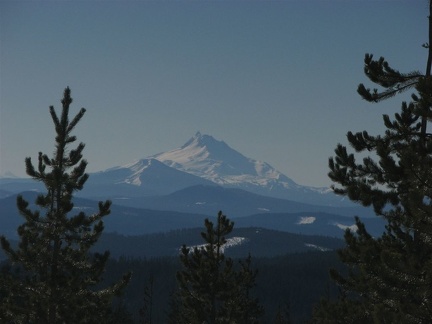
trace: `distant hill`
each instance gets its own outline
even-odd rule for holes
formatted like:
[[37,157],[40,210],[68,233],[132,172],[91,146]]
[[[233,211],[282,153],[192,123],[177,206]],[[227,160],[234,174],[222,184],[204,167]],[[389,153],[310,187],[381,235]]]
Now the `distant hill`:
[[[111,210],[111,214],[104,218],[105,232],[116,232],[126,235],[138,235],[150,233],[159,233],[177,229],[198,227],[202,225],[204,220],[208,216],[196,214],[189,214],[170,211],[159,211],[155,210],[131,208],[113,204]],[[16,230],[19,225],[23,222],[23,218],[19,213],[16,206],[16,195],[0,199],[0,233],[8,237],[17,237]],[[74,201],[74,209],[77,213],[82,210],[88,215],[97,211],[98,202],[86,199],[76,198]],[[30,203],[29,208],[35,208],[33,203],[36,197],[37,193],[33,192],[24,192],[22,196]]]
[[[111,210],[111,214],[104,218],[105,232],[116,232],[122,235],[137,235],[168,232],[174,230],[202,227],[205,218],[214,219],[220,206],[214,206],[212,215],[206,215],[202,213],[193,213],[157,210],[128,207],[113,203]],[[337,237],[342,238],[345,229],[354,224],[354,218],[310,209],[310,211],[275,213],[268,212],[239,217],[227,212],[227,216],[234,221],[237,229],[243,227],[257,227],[294,233]],[[23,222],[23,218],[19,215],[16,205],[16,195],[0,199],[0,233],[8,237],[17,237],[16,228]],[[75,198],[74,203],[74,209],[77,213],[82,210],[89,215],[96,212],[97,201],[79,198]],[[379,217],[365,217],[361,219],[366,223],[369,231],[374,235],[379,235],[384,229],[384,223]],[[32,192],[24,192],[23,197],[30,202],[30,209],[35,207],[33,203],[38,193]]]
[[[354,217],[345,217],[334,214],[318,212],[302,212],[298,213],[279,213],[257,214],[242,218],[235,219],[235,223],[237,227],[260,227],[293,233],[308,235],[321,235],[342,238],[346,228],[356,232]],[[385,229],[386,222],[381,217],[372,217],[368,218],[360,217],[369,233],[373,236],[380,236]]]
[[314,205],[283,199],[273,198],[252,193],[241,189],[229,188],[218,186],[197,185],[180,190],[167,195],[144,197],[132,197],[113,200],[115,204],[139,208],[143,208],[157,210],[168,210],[181,212],[202,214],[212,216],[220,210],[222,210],[231,217],[242,217],[260,213],[273,213],[320,212],[330,213],[352,217],[356,215],[364,217],[370,217],[374,215],[372,209],[368,209],[360,206],[342,207],[338,207],[322,205]]

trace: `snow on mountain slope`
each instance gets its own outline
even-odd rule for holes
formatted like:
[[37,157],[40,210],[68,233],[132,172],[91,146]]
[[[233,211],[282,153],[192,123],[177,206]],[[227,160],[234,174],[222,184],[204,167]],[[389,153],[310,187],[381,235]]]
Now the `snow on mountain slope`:
[[144,173],[147,169],[152,172],[156,172],[159,171],[154,169],[156,169],[165,168],[159,164],[159,161],[152,159],[142,159],[140,160],[139,160],[123,166],[124,169],[129,169],[131,172],[128,177],[125,178],[124,181],[126,183],[135,185],[140,186],[142,183],[141,178]]
[[186,143],[182,147],[163,153],[158,154],[152,157],[171,167],[205,178],[221,185],[234,184],[248,181],[256,183],[260,185],[265,185],[272,180],[284,181],[290,186],[297,186],[292,180],[286,177],[266,163],[248,158],[231,148],[224,141],[219,141],[208,135],[202,135],[199,132]]
[[[312,199],[317,204],[324,203],[328,204],[327,197],[323,199],[323,195],[331,191],[327,188],[320,188],[308,187],[299,185],[289,178],[275,169],[267,163],[248,158],[230,147],[224,141],[219,141],[208,135],[203,135],[198,131],[192,138],[179,148],[166,152],[155,155],[151,157],[160,161],[171,167],[211,181],[221,186],[239,188],[260,194],[280,198],[311,202]],[[333,195],[332,195],[332,200],[340,200]]]
[[[106,193],[109,188],[113,186],[120,188],[127,188],[127,195],[137,196],[141,193],[146,195],[151,194],[155,195],[160,194],[166,194],[195,185],[214,185],[212,182],[185,172],[172,168],[157,160],[149,158],[135,161],[129,164],[113,168],[92,174],[87,185],[90,191],[101,191]],[[115,192],[115,187],[111,190]],[[133,194],[134,190],[137,193]]]

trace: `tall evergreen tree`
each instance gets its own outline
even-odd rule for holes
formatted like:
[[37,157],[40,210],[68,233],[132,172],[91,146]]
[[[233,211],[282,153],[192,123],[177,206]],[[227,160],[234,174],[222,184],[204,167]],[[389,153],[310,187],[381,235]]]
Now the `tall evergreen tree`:
[[371,321],[378,323],[430,323],[432,315],[432,134],[426,130],[432,116],[432,81],[430,76],[432,56],[430,45],[432,42],[432,4],[429,2],[429,43],[424,45],[429,51],[425,75],[418,72],[402,73],[390,67],[383,57],[375,61],[372,55],[365,55],[365,74],[373,82],[383,87],[383,91],[370,90],[361,84],[358,89],[359,94],[365,99],[372,102],[378,102],[409,88],[415,88],[417,93],[413,95],[410,103],[402,103],[401,112],[395,114],[394,120],[384,114],[383,119],[386,130],[383,135],[372,136],[365,131],[354,134],[349,131],[347,138],[352,147],[358,152],[374,152],[374,156],[365,158],[358,164],[353,153],[349,154],[345,146],[339,144],[335,150],[336,156],[329,161],[331,179],[340,185],[334,191],[366,206],[373,206],[375,213],[387,221],[386,229],[381,237],[375,238],[370,235],[362,222],[356,217],[357,233],[347,231],[345,235],[346,247],[340,251],[340,258],[349,268],[346,276],[332,270],[331,275],[342,290],[339,302],[324,301],[317,309],[314,316],[317,322],[361,323]]
[[107,317],[111,310],[111,301],[114,295],[119,293],[129,280],[130,275],[126,275],[117,283],[99,291],[95,287],[101,280],[109,252],[102,254],[89,253],[90,248],[96,243],[104,228],[102,218],[110,213],[111,201],[99,202],[99,210],[88,217],[82,210],[75,213],[72,200],[74,192],[81,190],[88,177],[85,171],[87,163],[82,157],[84,146],[82,142],[74,149],[69,149],[69,145],[77,140],[71,133],[85,113],[85,108],[81,109],[73,119],[69,121],[69,107],[72,101],[70,88],[66,88],[63,95],[61,116],[58,116],[53,106],[49,109],[55,128],[55,149],[52,159],[45,154],[39,153],[37,170],[29,157],[25,161],[27,174],[45,185],[46,193],[38,195],[35,203],[38,209],[33,211],[29,208],[29,203],[20,195],[17,199],[18,210],[24,218],[24,223],[17,228],[20,240],[17,249],[13,248],[5,237],[1,236],[1,245],[12,263],[19,271],[18,276],[5,271],[2,280],[6,293],[0,303],[0,321],[5,322],[48,323],[83,323],[108,322]]
[[234,223],[219,211],[216,226],[206,218],[205,222],[206,232],[200,233],[206,244],[202,247],[188,248],[184,245],[179,256],[184,268],[176,274],[179,288],[175,295],[174,312],[170,317],[170,321],[174,323],[206,323],[210,324],[221,323],[255,323],[264,310],[250,294],[250,290],[255,286],[255,280],[257,272],[251,269],[251,256],[241,263],[238,270],[234,269],[234,261],[230,258],[226,258],[224,254],[224,246],[227,242],[225,238],[233,229]]

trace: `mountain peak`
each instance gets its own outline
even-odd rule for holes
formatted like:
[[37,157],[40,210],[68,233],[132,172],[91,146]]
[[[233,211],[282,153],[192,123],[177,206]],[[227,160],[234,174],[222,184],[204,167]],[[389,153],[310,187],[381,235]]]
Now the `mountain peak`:
[[275,181],[284,181],[286,186],[293,187],[297,186],[294,182],[264,162],[254,160],[246,157],[226,144],[224,141],[220,141],[208,135],[197,132],[194,136],[187,141],[184,145],[179,148],[163,153],[158,154],[152,157],[167,165],[206,179],[221,185],[225,185],[237,187],[242,183],[253,187],[268,186],[273,187]]
[[250,164],[250,160],[235,150],[228,146],[225,142],[217,140],[211,136],[198,132],[179,148],[163,153],[158,154],[152,157],[170,166],[201,177],[210,178],[217,183],[221,183],[215,179],[222,175],[226,175],[241,174],[255,172],[254,168]]
[[232,149],[225,143],[225,142],[217,140],[213,137],[209,135],[205,134],[202,134],[202,133],[198,131],[195,135],[186,142],[180,149],[184,149],[188,147],[196,147],[207,148],[207,151],[214,150],[218,147],[221,149],[230,150]]

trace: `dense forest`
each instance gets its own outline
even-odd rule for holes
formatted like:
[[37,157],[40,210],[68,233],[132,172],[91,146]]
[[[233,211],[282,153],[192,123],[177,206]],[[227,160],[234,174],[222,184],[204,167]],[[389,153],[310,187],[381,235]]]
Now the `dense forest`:
[[[261,319],[263,323],[276,323],[278,317],[286,319],[280,323],[289,323],[288,319],[291,319],[292,323],[303,323],[311,319],[313,308],[322,298],[335,298],[337,294],[337,288],[330,279],[328,272],[330,268],[344,269],[335,251],[323,252],[314,252],[294,253],[272,258],[252,258],[252,266],[258,270],[256,281],[256,286],[252,291],[264,308],[264,314]],[[170,307],[170,297],[176,287],[175,273],[180,269],[180,262],[178,257],[165,257],[163,258],[137,259],[126,258],[112,259],[108,262],[104,282],[110,283],[127,271],[132,271],[131,281],[124,293],[116,302],[125,307],[129,316],[136,322],[148,317],[151,312],[151,323],[166,323]],[[153,286],[151,299],[152,308],[148,309],[146,315],[140,315],[140,309],[149,304],[149,297],[145,302],[145,291],[150,289],[151,284]]]
[[[256,285],[251,291],[258,299],[265,311],[260,319],[264,323],[289,323],[288,319],[295,323],[304,322],[311,319],[313,307],[323,298],[336,298],[338,289],[330,279],[328,269],[335,268],[340,270],[344,268],[337,256],[336,249],[343,247],[343,241],[335,238],[294,234],[256,228],[234,228],[230,236],[243,236],[251,238],[246,243],[226,249],[225,254],[234,259],[235,264],[251,252],[252,258],[252,267],[258,270]],[[128,319],[132,322],[166,323],[171,306],[172,295],[177,286],[176,273],[182,268],[179,257],[181,244],[195,245],[200,243],[200,234],[202,227],[141,236],[125,236],[113,233],[103,233],[95,247],[96,251],[110,250],[110,255],[100,287],[110,285],[125,273],[132,272],[131,281],[120,296],[114,300],[114,307],[123,312],[121,321]],[[14,247],[18,244],[13,242]]]
[[[333,267],[343,272],[344,267],[338,259],[337,253],[333,251],[321,252],[321,251],[312,252],[294,253],[268,258],[252,258],[252,266],[258,270],[256,281],[256,286],[252,291],[253,295],[257,297],[264,310],[264,315],[260,318],[262,323],[307,323],[311,318],[313,309],[322,298],[329,299],[335,299],[338,292],[336,285],[331,281],[328,270]],[[120,296],[113,300],[113,309],[120,314],[116,317],[123,322],[128,320],[132,323],[166,323],[170,309],[172,295],[176,288],[176,273],[181,267],[179,257],[155,257],[146,259],[128,258],[110,258],[107,263],[103,279],[99,285],[103,287],[114,282],[125,273],[131,271],[132,276],[129,284]],[[4,260],[2,268],[8,263]]]

